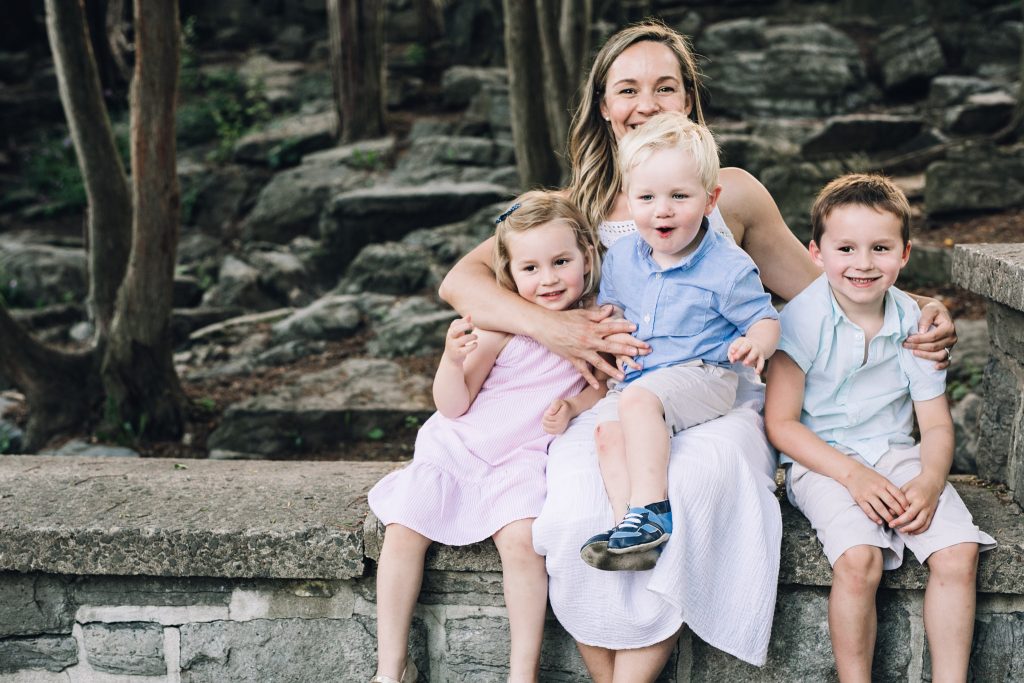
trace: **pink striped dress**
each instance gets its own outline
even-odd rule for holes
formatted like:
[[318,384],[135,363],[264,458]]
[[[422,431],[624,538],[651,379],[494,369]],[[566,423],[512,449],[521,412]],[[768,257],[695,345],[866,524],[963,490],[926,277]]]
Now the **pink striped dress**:
[[452,420],[436,413],[424,423],[417,436],[414,458],[409,465],[382,478],[367,495],[371,510],[385,524],[398,523],[445,545],[464,545],[481,541],[515,520],[536,517],[543,506],[546,490],[547,448],[553,437],[542,432],[541,417],[553,399],[575,396],[585,384],[571,363],[554,354],[528,336],[513,336],[502,350],[469,411]]

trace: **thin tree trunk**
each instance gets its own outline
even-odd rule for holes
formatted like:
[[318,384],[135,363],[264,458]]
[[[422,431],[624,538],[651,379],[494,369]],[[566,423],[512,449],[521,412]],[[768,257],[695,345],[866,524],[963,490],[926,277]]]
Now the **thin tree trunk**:
[[586,69],[591,59],[591,28],[593,16],[593,0],[562,0],[561,15],[559,26],[559,39],[568,79],[570,103],[569,111],[574,112],[578,103]]
[[53,435],[82,427],[87,421],[94,407],[93,399],[99,387],[94,352],[67,353],[54,350],[36,340],[15,321],[0,302],[0,374],[4,375],[25,394],[30,410],[23,450],[28,453],[34,452],[44,445]]
[[553,0],[535,0],[536,19],[541,47],[544,103],[548,125],[549,142],[561,169],[562,179],[567,178],[569,170],[568,163],[564,151],[568,135],[571,112],[571,99],[570,92],[576,83],[570,83],[559,35],[561,7],[567,4],[568,0],[557,2]]
[[524,187],[553,186],[560,184],[561,171],[551,143],[544,100],[549,99],[542,87],[542,97],[538,97],[537,86],[544,81],[537,17],[534,3],[521,0],[503,0],[505,27],[504,37],[509,78],[509,93],[513,138],[520,181]]
[[102,370],[108,405],[116,408],[118,414],[106,416],[117,421],[117,428],[130,423],[135,436],[179,437],[183,427],[184,396],[173,366],[169,329],[174,271],[179,226],[180,198],[176,172],[175,113],[180,44],[180,31],[177,0],[161,1],[135,0],[136,63],[131,95],[132,179],[134,207],[132,248],[128,268],[120,293]]
[[383,136],[385,130],[385,83],[383,61],[384,42],[383,38],[384,0],[327,0],[327,7],[331,72],[340,130],[340,140],[346,143]]
[[97,340],[105,337],[113,316],[118,288],[125,272],[131,235],[131,201],[126,174],[115,144],[87,31],[81,0],[45,0],[47,29],[56,70],[60,95],[88,197],[87,226],[90,266],[89,309],[95,323]]
[[121,79],[126,83],[131,79],[132,69],[129,56],[131,51],[131,46],[126,36],[126,25],[124,13],[124,0],[109,0],[105,19],[106,33],[113,61],[116,65]]

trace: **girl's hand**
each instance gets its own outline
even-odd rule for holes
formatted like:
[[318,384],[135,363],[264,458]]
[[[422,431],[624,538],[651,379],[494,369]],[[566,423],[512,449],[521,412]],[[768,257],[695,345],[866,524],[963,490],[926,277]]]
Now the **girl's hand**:
[[583,378],[596,390],[600,386],[593,372],[593,368],[621,380],[625,376],[599,354],[606,353],[612,356],[626,355],[631,356],[649,352],[649,345],[627,336],[628,342],[621,336],[613,340],[614,335],[628,335],[635,331],[636,325],[626,320],[608,320],[614,309],[610,306],[604,306],[598,309],[577,309],[549,313],[549,322],[531,335],[550,350],[572,362]]
[[542,418],[542,427],[547,434],[556,435],[561,434],[565,431],[572,416],[570,403],[563,399],[557,399],[550,404]]
[[880,525],[884,522],[890,524],[900,515],[906,512],[909,502],[903,491],[885,477],[869,467],[853,462],[854,467],[841,482],[847,488],[857,504],[874,523]]
[[742,336],[733,341],[728,350],[728,359],[731,363],[740,362],[749,367],[754,367],[757,373],[760,374],[765,364],[765,352],[761,345],[746,337]]
[[939,302],[933,299],[922,300],[921,313],[917,334],[911,335],[904,341],[903,347],[913,350],[914,355],[929,360],[936,361],[935,368],[939,370],[945,369],[949,366],[951,357],[950,349],[958,342],[954,323],[947,309]]
[[642,370],[642,368],[635,360],[633,356],[620,355],[622,356],[615,356],[616,366],[623,374],[628,370],[626,369]]
[[446,336],[445,343],[444,357],[454,364],[461,366],[467,357],[477,346],[477,335],[473,333],[473,327],[470,316],[454,320],[450,325]]
[[904,485],[901,489],[909,502],[907,509],[902,515],[892,521],[889,526],[912,535],[922,533],[929,528],[938,505],[940,495],[945,487],[945,479],[940,480],[922,473]]

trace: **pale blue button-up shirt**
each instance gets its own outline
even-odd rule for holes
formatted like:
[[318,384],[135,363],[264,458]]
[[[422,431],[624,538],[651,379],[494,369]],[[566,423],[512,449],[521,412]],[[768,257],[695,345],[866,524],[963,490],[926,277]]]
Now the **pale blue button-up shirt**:
[[[785,352],[806,375],[801,422],[832,446],[856,453],[872,465],[893,446],[912,445],[913,401],[930,400],[945,391],[945,371],[934,370],[933,362],[917,358],[901,345],[908,335],[916,333],[920,312],[915,301],[894,286],[886,292],[883,326],[868,345],[867,360],[864,359],[864,331],[846,316],[834,297],[826,277],[822,275],[785,306],[780,317],[782,333],[778,350]],[[783,454],[782,463],[793,461]]]
[[698,359],[709,364],[726,365],[729,344],[760,319],[779,317],[761,283],[756,265],[744,251],[709,228],[697,249],[677,265],[664,269],[653,260],[651,247],[637,234],[622,237],[608,251],[603,261],[599,304],[612,303],[623,309],[626,318],[637,325],[635,337],[650,344],[652,353],[634,358],[643,370],[626,369],[625,383],[635,380],[645,372]]

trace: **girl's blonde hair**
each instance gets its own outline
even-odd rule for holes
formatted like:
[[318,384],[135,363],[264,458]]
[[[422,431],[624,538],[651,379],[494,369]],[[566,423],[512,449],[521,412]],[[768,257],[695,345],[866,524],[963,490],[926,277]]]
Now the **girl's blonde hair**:
[[707,127],[691,120],[681,112],[662,112],[651,118],[643,125],[625,135],[619,145],[619,172],[624,185],[628,185],[628,176],[633,169],[645,161],[657,150],[676,149],[688,152],[693,159],[697,172],[705,191],[711,193],[718,184],[719,166],[719,150],[712,133]]
[[595,233],[587,220],[575,205],[560,192],[536,190],[525,193],[517,198],[510,209],[497,220],[493,255],[493,269],[499,284],[513,292],[517,291],[511,271],[507,238],[511,234],[524,232],[559,219],[571,228],[577,245],[585,258],[589,258],[590,267],[585,279],[581,300],[596,293],[600,276],[600,259]]
[[616,156],[617,142],[611,129],[601,116],[600,105],[605,95],[608,73],[613,63],[626,49],[640,42],[655,42],[667,46],[675,55],[679,63],[684,89],[692,105],[691,116],[699,123],[705,123],[700,99],[701,79],[695,56],[688,41],[683,35],[659,22],[650,20],[624,28],[610,37],[596,56],[583,90],[580,103],[574,116],[568,150],[572,165],[570,197],[584,212],[592,225],[598,225],[610,211],[621,188],[621,179]]

